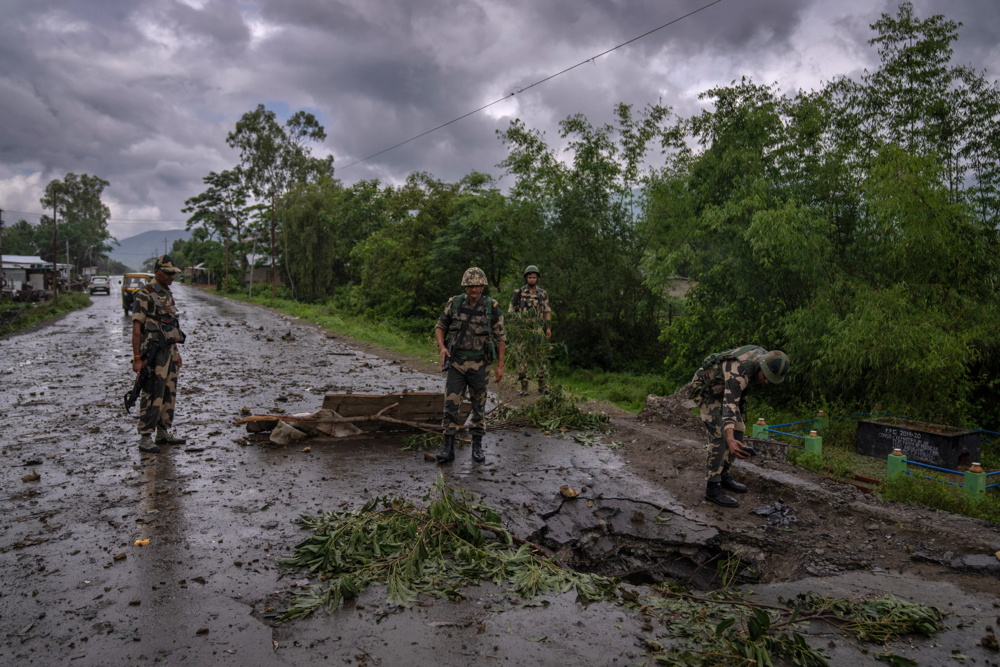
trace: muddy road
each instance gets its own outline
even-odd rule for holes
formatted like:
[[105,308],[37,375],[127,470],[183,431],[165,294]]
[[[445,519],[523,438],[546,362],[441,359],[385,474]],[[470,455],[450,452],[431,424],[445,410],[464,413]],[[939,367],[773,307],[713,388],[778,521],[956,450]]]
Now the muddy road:
[[[548,606],[529,606],[493,586],[470,587],[463,602],[424,600],[408,610],[386,606],[384,588],[373,588],[342,610],[278,626],[273,617],[300,575],[281,577],[274,563],[304,537],[294,521],[300,513],[356,506],[374,495],[423,496],[439,473],[419,452],[401,451],[398,437],[314,441],[286,448],[250,441],[233,422],[245,407],[254,413],[314,411],[326,392],[441,391],[443,380],[276,314],[179,285],[174,290],[186,333],[174,432],[188,440],[155,456],[139,454],[135,419],[124,414],[121,398],[131,383],[130,325],[114,295],[46,326],[0,340],[0,665],[122,665],[145,664],[294,665],[645,664],[644,641],[664,633],[628,609],[607,602],[580,608],[573,595],[547,596]],[[576,568],[628,576],[633,584],[665,579],[712,587],[717,559],[738,552],[764,576],[754,590],[767,600],[808,590],[845,596],[889,591],[948,610],[951,629],[930,640],[908,639],[892,649],[929,665],[949,663],[953,650],[988,665],[997,656],[976,645],[987,625],[997,623],[997,575],[985,560],[965,571],[948,567],[955,560],[1000,549],[994,527],[874,504],[851,491],[796,477],[778,464],[745,470],[755,488],[737,512],[723,513],[700,502],[701,447],[698,433],[621,418],[607,441],[623,441],[620,450],[546,436],[537,431],[488,433],[485,464],[473,465],[467,447],[445,473],[501,512],[513,533],[543,542]],[[826,648],[835,665],[882,665],[817,626],[811,640]],[[796,526],[764,530],[767,520],[746,510],[784,499],[804,521]],[[565,484],[581,491],[579,499],[563,500],[558,489]]]

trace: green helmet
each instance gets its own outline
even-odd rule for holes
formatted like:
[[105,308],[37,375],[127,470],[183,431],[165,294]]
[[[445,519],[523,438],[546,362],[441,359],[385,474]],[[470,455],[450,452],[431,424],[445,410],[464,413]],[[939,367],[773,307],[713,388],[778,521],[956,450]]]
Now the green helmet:
[[540,271],[536,265],[530,265],[524,270],[523,274],[525,277],[530,274],[534,273],[540,277]]
[[773,384],[780,384],[789,370],[790,364],[788,357],[781,350],[774,350],[764,354],[760,360],[760,368],[769,382]]
[[463,287],[472,286],[486,286],[488,282],[484,271],[477,267],[471,267],[465,271],[463,278],[461,283]]

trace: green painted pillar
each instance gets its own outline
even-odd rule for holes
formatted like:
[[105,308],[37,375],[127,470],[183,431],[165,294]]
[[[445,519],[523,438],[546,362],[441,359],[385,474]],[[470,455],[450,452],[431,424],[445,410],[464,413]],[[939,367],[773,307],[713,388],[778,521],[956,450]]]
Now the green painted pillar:
[[805,451],[820,454],[822,454],[822,438],[818,435],[817,431],[813,430],[805,438]]
[[896,448],[887,458],[887,477],[891,478],[905,473],[907,469],[907,465],[906,460],[900,449]]
[[768,429],[764,418],[759,418],[756,423],[752,427],[752,438],[758,438],[769,439],[766,429]]
[[963,491],[968,495],[975,497],[982,497],[985,493],[986,479],[986,475],[979,462],[974,462],[969,470],[964,473],[964,478]]
[[884,411],[882,405],[876,405],[873,410],[871,414],[872,418],[879,418],[884,416]]
[[814,422],[816,430],[820,432],[826,432],[829,426],[829,418],[824,411],[819,411]]

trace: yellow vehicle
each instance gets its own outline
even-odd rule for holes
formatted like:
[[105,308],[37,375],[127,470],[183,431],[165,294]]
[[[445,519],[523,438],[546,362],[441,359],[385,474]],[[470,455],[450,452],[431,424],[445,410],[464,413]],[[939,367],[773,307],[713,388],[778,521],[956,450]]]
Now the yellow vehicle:
[[126,315],[130,314],[133,300],[136,292],[155,278],[152,274],[144,273],[130,273],[123,276],[121,288],[122,306]]

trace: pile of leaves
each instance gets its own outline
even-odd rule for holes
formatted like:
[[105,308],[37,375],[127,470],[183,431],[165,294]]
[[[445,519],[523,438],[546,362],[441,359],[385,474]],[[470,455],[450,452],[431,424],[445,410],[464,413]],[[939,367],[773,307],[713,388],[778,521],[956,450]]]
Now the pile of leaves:
[[386,584],[389,604],[408,606],[422,593],[449,599],[462,598],[459,588],[488,580],[504,586],[525,599],[545,593],[561,593],[575,589],[581,602],[616,598],[616,580],[566,569],[542,549],[510,534],[502,527],[499,513],[476,501],[466,491],[452,488],[441,474],[424,499],[431,501],[425,510],[402,498],[376,497],[354,511],[324,512],[317,516],[301,515],[303,526],[313,534],[294,548],[293,556],[279,560],[279,565],[289,571],[305,571],[322,581],[295,599],[294,604],[279,618],[286,620],[308,615],[321,608],[333,612],[342,600],[354,598],[371,585]]
[[588,412],[581,409],[573,398],[567,394],[561,386],[555,385],[551,389],[549,394],[541,396],[537,401],[520,408],[515,408],[503,403],[499,405],[487,415],[488,428],[492,430],[510,428],[536,427],[548,431],[553,431],[570,429],[606,431],[610,428],[610,418],[605,412]]
[[[646,642],[658,664],[674,667],[697,667],[723,665],[738,667],[774,665],[776,660],[783,659],[804,667],[828,667],[829,663],[821,651],[808,645],[803,635],[795,631],[795,627],[815,621],[823,621],[836,627],[847,637],[883,645],[904,635],[919,634],[930,636],[944,628],[942,612],[935,608],[902,600],[889,593],[862,600],[838,599],[806,593],[776,605],[761,604],[737,593],[717,591],[702,597],[691,594],[679,587],[660,585],[653,595],[631,602],[631,606],[640,605],[643,612],[660,620],[667,629],[662,637],[670,641],[662,644],[658,638]],[[916,665],[916,660],[887,652],[875,653],[877,659],[895,666]]]

